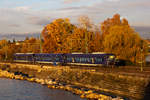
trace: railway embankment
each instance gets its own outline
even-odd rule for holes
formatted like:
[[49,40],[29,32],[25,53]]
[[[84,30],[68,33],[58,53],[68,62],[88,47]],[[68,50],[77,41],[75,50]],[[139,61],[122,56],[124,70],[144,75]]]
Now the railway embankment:
[[[117,73],[101,71],[98,72],[93,69],[89,69],[71,68],[68,66],[63,67],[61,66],[52,66],[32,65],[26,64],[6,63],[0,63],[0,77],[4,77],[13,79],[26,80],[33,82],[35,82],[47,85],[49,88],[62,89],[68,91],[70,91],[81,96],[81,98],[86,98],[100,100],[124,100],[121,98],[126,97],[132,100],[149,100],[150,96],[150,89],[149,91],[150,85],[150,77],[149,75],[145,75],[129,74],[128,73],[124,74],[117,72]],[[118,97],[114,96],[117,95]]]

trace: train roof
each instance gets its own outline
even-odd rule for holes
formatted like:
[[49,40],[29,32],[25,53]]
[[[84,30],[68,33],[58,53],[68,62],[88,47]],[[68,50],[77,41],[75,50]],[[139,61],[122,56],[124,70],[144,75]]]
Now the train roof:
[[14,53],[17,54],[35,54],[33,53]]
[[83,54],[83,52],[72,52],[74,53],[70,53],[73,54]]
[[91,54],[107,54],[109,53],[103,52],[94,52]]
[[40,55],[38,56],[43,55],[115,55],[111,53],[99,52],[88,53],[88,54],[80,52],[76,52],[74,53],[16,53],[13,55],[34,55],[32,54],[36,55]]

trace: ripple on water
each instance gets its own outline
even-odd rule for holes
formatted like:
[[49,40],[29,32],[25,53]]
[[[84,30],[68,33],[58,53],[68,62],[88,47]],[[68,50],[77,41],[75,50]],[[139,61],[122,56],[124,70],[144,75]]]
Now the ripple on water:
[[39,84],[26,81],[14,80],[9,79],[5,79],[1,78],[0,81],[0,100],[87,100],[85,99],[81,99],[79,96],[75,95],[74,95],[70,92],[65,91],[61,90],[54,89],[50,89],[45,86]]

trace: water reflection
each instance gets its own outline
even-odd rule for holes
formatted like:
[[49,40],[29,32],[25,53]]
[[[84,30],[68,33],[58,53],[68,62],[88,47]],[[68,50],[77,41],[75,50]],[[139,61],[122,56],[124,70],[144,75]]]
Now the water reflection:
[[13,80],[7,79],[2,79],[4,78],[0,79],[0,100],[84,100],[86,99],[81,99],[79,96],[75,95],[71,94],[73,93],[67,92],[62,90],[50,89],[45,86],[40,85],[40,84],[28,82],[26,81]]

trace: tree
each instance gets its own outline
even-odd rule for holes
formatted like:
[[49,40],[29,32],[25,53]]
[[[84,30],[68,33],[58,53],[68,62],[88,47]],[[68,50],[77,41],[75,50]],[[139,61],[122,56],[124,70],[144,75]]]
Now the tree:
[[[107,52],[113,53],[117,55],[120,59],[128,60],[135,63],[140,61],[138,61],[141,55],[141,42],[142,40],[138,34],[138,33],[135,32],[134,29],[131,28],[127,20],[124,17],[121,21],[119,14],[116,14],[112,17],[114,18],[109,18],[102,23],[101,28],[102,35],[103,41],[102,43],[104,48],[104,51]],[[144,48],[144,54],[146,54],[146,48]]]
[[120,15],[119,14],[115,14],[112,18],[108,18],[108,19],[101,23],[101,30],[103,39],[108,33],[109,35],[109,30],[111,26],[114,26],[118,25],[119,26],[124,25],[128,25],[128,22],[124,17],[121,22],[120,17]]
[[19,52],[20,52],[20,47],[21,49],[20,45],[19,48],[14,42],[10,43],[12,42],[5,40],[0,40],[0,60],[12,60],[13,58],[13,54]]
[[[88,45],[87,49],[88,47],[88,52],[90,53],[94,51],[93,44],[94,46],[93,42],[94,44],[95,34],[93,32],[89,31],[85,30],[87,29],[79,28],[75,28],[73,34],[72,34],[68,37],[66,42],[67,44],[66,48],[67,47],[70,49],[66,50],[71,53],[72,52],[81,52],[86,53],[85,43],[86,41]],[[88,34],[87,38],[87,42],[85,39],[85,34]]]
[[93,24],[89,17],[87,16],[80,16],[78,20],[79,20],[80,26],[82,28],[87,29],[85,30],[90,30],[93,26]]
[[40,40],[32,37],[27,39],[22,43],[21,52],[24,53],[39,53],[40,51]]
[[57,47],[56,43],[52,37],[49,38],[48,36],[47,39],[46,37],[43,45],[43,52],[46,53],[55,53],[57,49]]
[[[138,60],[141,54],[141,40],[142,40],[138,34],[131,28],[127,25],[125,26],[121,26],[115,25],[117,26],[111,26],[108,32],[111,34],[106,35],[103,42],[104,47],[104,51],[107,52],[113,53],[116,54],[117,57],[121,59],[128,60],[132,62],[138,62]],[[147,51],[144,49],[143,47],[144,51]]]
[[90,47],[92,50],[92,52],[102,52],[103,50],[102,38],[100,33],[101,32],[97,31],[94,36],[94,40],[91,42]]
[[5,40],[0,40],[0,59],[3,60],[7,58],[8,45],[8,41],[4,39]]
[[[47,26],[43,29],[42,34],[44,38],[44,45],[43,43],[44,47],[43,48],[45,52],[49,52],[62,53],[66,52],[66,50],[65,52],[66,48],[64,43],[66,42],[67,37],[71,34],[72,34],[73,30],[74,30],[75,26],[70,23],[69,19],[65,18],[67,19],[57,19],[55,20],[51,23],[47,25],[45,25]],[[54,49],[56,50],[48,50],[47,46],[48,47],[50,47]],[[48,42],[52,42],[53,43],[48,43]]]
[[67,40],[68,46],[69,48],[70,46],[70,53],[73,52],[85,52],[85,32],[86,30],[85,29],[77,28],[75,29],[74,30],[74,31],[72,35],[71,34],[69,38],[68,36],[68,42]]
[[85,38],[85,50],[86,52],[84,53],[88,53],[89,52],[88,47],[89,49],[88,43],[89,39],[88,41],[89,37],[88,39],[89,33],[88,35],[89,32],[87,31],[90,31],[90,28],[91,30],[93,25],[92,22],[89,18],[88,16],[80,16],[79,19],[81,29],[82,28],[86,30],[85,32],[84,30],[85,34],[84,32]]

